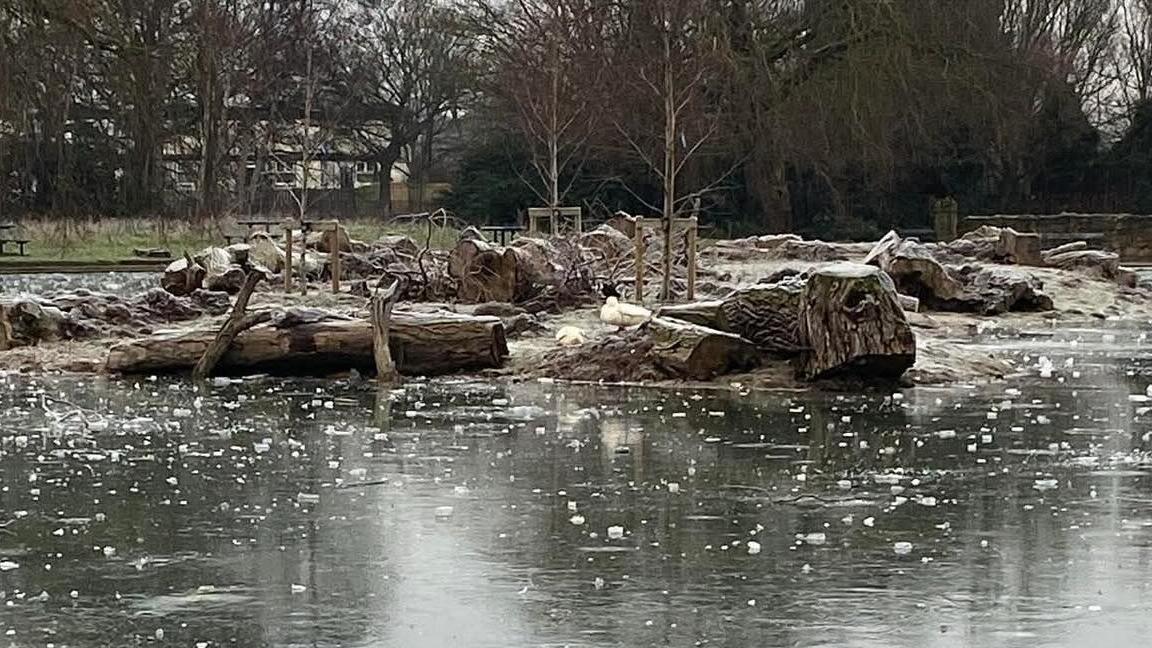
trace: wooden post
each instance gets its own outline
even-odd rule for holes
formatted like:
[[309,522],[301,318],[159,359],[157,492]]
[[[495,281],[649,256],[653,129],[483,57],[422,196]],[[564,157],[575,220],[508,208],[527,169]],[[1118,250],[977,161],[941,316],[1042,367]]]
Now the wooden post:
[[389,344],[389,326],[393,306],[396,300],[399,282],[395,280],[387,289],[376,291],[371,300],[371,320],[373,332],[373,350],[378,382],[389,383],[398,381],[399,375],[392,357]]
[[270,319],[271,315],[270,311],[263,311],[249,315],[244,315],[248,302],[256,286],[263,277],[262,273],[252,270],[247,274],[232,311],[215,338],[195,365],[192,375],[193,379],[200,380],[210,376],[218,362],[225,354],[238,334]]
[[698,219],[694,215],[688,222],[686,251],[687,261],[687,300],[691,301],[695,299],[696,286],[697,260],[697,241]]
[[302,240],[299,260],[299,264],[301,295],[306,295],[307,291],[306,258],[307,242],[307,233],[310,228],[309,222],[301,221],[301,226]]
[[634,298],[637,303],[643,303],[644,297],[645,272],[646,262],[645,256],[643,226],[644,222],[643,218],[636,218],[634,245],[635,249],[635,293]]
[[950,197],[933,202],[932,208],[933,224],[937,241],[943,243],[955,240],[958,236],[959,223],[958,218],[958,204],[956,200]]
[[285,293],[290,293],[292,289],[293,257],[293,235],[294,225],[290,219],[284,223],[283,227],[285,232],[285,267],[283,268],[284,288]]
[[340,256],[340,225],[338,220],[333,220],[331,223],[332,238],[330,242],[330,249],[331,261],[330,268],[332,276],[332,288],[333,294],[339,294],[340,290],[341,261]]

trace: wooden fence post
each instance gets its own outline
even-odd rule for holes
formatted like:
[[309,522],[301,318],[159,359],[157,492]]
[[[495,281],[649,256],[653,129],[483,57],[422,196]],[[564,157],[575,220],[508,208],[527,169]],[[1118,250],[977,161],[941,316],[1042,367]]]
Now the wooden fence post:
[[635,249],[635,293],[634,298],[637,303],[642,303],[644,299],[644,292],[646,261],[645,254],[644,233],[643,235],[644,222],[644,218],[637,218],[635,225],[634,245]]
[[293,232],[294,226],[291,220],[287,220],[283,225],[285,236],[285,264],[283,269],[284,289],[285,293],[290,293],[292,289],[293,257]]
[[958,236],[958,202],[951,197],[946,197],[933,203],[932,207],[933,225],[937,241],[943,243],[955,240]]
[[333,294],[338,294],[340,290],[341,260],[340,257],[340,225],[338,220],[332,220],[331,226],[332,237],[330,243],[330,248],[331,262],[330,266],[332,277],[332,288]]
[[691,301],[695,299],[697,275],[697,253],[698,221],[697,217],[693,216],[688,223],[687,238],[687,300]]

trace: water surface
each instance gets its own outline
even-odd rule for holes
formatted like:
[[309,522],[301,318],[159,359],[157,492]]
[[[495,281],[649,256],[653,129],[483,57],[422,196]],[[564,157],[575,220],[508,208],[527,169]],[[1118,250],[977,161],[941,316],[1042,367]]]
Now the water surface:
[[1082,331],[1018,340],[987,340],[988,352],[1013,354],[1029,374],[1000,385],[864,394],[697,392],[453,381],[411,382],[392,392],[347,382],[252,379],[195,390],[186,382],[54,379],[7,376],[0,381],[0,524],[0,633],[15,646],[562,646],[1145,646],[1152,627],[1152,465],[1149,459],[1149,353],[1138,331]]

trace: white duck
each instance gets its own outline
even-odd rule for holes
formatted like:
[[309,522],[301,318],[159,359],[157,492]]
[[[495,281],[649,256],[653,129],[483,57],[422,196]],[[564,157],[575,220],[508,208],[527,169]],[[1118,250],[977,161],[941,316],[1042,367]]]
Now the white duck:
[[561,346],[576,346],[584,344],[586,341],[585,333],[579,328],[574,326],[564,326],[557,330],[555,337],[556,342]]
[[602,287],[602,294],[606,297],[605,302],[600,311],[600,319],[605,323],[617,327],[621,330],[627,327],[640,325],[648,321],[652,316],[652,312],[641,306],[619,301],[619,294],[614,285],[606,284]]

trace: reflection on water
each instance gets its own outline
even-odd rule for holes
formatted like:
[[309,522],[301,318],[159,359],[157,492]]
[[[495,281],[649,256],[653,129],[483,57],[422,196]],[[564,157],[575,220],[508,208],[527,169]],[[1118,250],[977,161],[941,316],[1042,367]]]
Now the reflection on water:
[[119,272],[100,273],[13,274],[0,276],[0,295],[28,294],[49,297],[53,294],[83,289],[122,296],[131,296],[159,286],[159,274],[147,272],[134,273]]
[[1146,350],[1130,333],[1101,345],[1101,333],[1083,332],[1075,345],[1047,338],[1010,347],[1031,373],[1006,387],[919,389],[896,394],[676,392],[460,382],[410,383],[392,393],[357,384],[251,379],[195,391],[186,383],[7,378],[0,382],[2,453],[0,460],[0,631],[12,645],[347,646],[1145,646],[1152,627],[1152,471]]

